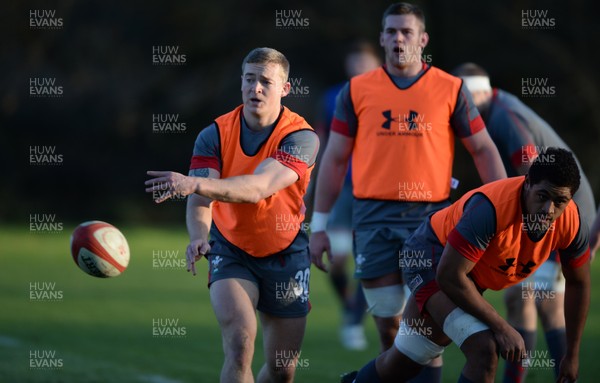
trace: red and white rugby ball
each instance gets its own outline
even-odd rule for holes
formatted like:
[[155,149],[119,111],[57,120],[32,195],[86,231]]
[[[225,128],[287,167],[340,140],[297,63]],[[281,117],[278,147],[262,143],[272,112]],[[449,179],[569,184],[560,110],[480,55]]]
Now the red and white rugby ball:
[[75,229],[71,237],[71,252],[74,260],[81,270],[90,275],[101,278],[114,277],[119,275],[127,268],[130,258],[130,253],[128,244],[126,239],[120,231],[112,225],[101,221],[89,221],[81,224]]

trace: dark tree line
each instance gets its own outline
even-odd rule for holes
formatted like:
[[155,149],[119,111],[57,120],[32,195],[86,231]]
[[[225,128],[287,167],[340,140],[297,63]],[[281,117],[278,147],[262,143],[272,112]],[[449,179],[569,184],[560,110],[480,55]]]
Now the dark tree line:
[[[179,2],[157,1],[108,2],[93,1],[26,2],[3,3],[2,59],[0,63],[0,154],[5,176],[0,189],[0,220],[12,222],[26,221],[30,213],[53,213],[66,223],[95,218],[149,223],[182,222],[184,204],[178,200],[157,208],[143,190],[146,169],[187,171],[196,134],[217,116],[240,104],[240,63],[246,52],[257,46],[270,46],[285,52],[291,63],[291,75],[304,91],[285,100],[286,105],[305,116],[311,122],[316,119],[323,90],[344,80],[342,60],[346,44],[360,37],[378,43],[381,13],[390,2],[376,1],[279,1],[249,2],[233,1]],[[594,171],[600,124],[600,91],[598,69],[598,34],[590,1],[432,1],[420,2],[426,13],[430,43],[426,51],[435,65],[447,70],[464,61],[474,61],[489,69],[493,84],[521,96],[523,78],[545,78],[556,89],[553,97],[528,97],[525,101],[557,130],[578,154],[596,193],[600,193],[600,176]],[[454,174],[463,181],[457,195],[479,184],[473,166],[460,149]],[[62,18],[62,26],[55,29],[30,27],[31,10],[55,10],[54,18]],[[554,28],[523,28],[523,10],[546,11],[546,19],[554,18]],[[54,79],[54,86],[62,87],[61,97],[31,96],[31,79]],[[62,162],[52,164],[31,164],[31,147],[47,148],[62,156]],[[293,17],[301,19],[297,28],[281,28],[277,20],[282,11],[294,10]],[[157,65],[152,52],[177,52],[179,64]],[[163,125],[175,119],[179,125]]]

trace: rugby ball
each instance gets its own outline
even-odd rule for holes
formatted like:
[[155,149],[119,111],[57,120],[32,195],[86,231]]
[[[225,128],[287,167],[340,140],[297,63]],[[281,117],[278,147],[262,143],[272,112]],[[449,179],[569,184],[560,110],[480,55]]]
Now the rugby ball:
[[123,234],[115,227],[108,223],[100,221],[89,221],[81,224],[75,229],[71,237],[70,245],[73,259],[80,269],[90,275],[101,278],[114,277],[119,275],[127,268],[130,258],[130,253],[127,241]]

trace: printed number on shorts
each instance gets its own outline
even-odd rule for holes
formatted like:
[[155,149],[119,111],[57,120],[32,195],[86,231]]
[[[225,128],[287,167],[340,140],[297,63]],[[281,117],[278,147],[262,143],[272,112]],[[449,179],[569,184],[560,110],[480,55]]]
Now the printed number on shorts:
[[300,298],[302,302],[306,302],[308,299],[308,293],[310,273],[310,269],[306,268],[305,270],[298,270],[294,278],[295,278],[297,282],[300,287],[300,292],[301,293],[297,294]]

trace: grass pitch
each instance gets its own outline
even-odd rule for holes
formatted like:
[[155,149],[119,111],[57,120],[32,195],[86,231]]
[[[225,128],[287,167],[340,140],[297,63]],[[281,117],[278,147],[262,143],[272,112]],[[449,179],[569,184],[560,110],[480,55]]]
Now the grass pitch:
[[[118,278],[100,279],[86,275],[76,267],[70,255],[69,238],[74,226],[65,226],[64,231],[36,233],[26,228],[0,227],[0,296],[2,304],[0,319],[0,382],[142,382],[155,383],[218,382],[222,359],[220,333],[210,305],[206,285],[206,261],[201,262],[197,276],[193,277],[182,268],[187,241],[186,230],[182,227],[164,229],[121,227],[130,244],[132,255],[128,270]],[[370,347],[364,352],[350,352],[343,349],[338,340],[340,311],[324,273],[312,267],[311,296],[312,306],[301,356],[304,361],[296,376],[296,382],[338,382],[340,373],[358,369],[378,354],[377,335],[371,319],[367,318],[366,327]],[[600,309],[596,303],[600,287],[594,284],[592,303],[581,350],[580,382],[595,382],[600,375],[600,366],[594,359],[600,352]],[[443,382],[456,382],[465,359],[453,344],[444,352]],[[550,369],[530,369],[527,382],[552,382],[553,378]],[[264,361],[259,332],[253,367],[256,374]],[[492,291],[485,296],[502,312],[501,295]],[[542,333],[538,338],[538,349],[545,349]],[[595,264],[592,280],[600,276]]]

